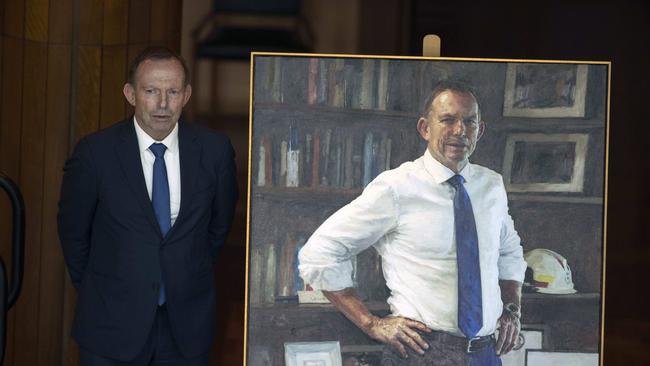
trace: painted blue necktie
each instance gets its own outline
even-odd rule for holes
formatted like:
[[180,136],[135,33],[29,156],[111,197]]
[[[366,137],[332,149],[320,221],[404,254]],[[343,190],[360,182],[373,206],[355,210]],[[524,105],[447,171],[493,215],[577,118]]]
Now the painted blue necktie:
[[475,337],[483,325],[480,263],[479,256],[478,239],[473,211],[469,196],[463,185],[465,180],[461,175],[455,175],[447,181],[457,190],[454,197],[454,208],[456,243],[458,275],[458,328],[469,338]]
[[[155,156],[153,167],[152,196],[152,203],[157,220],[163,237],[165,236],[171,227],[170,195],[166,167],[164,159],[164,154],[167,147],[161,143],[154,143],[149,148]],[[161,281],[158,304],[161,305],[165,303],[166,299],[164,283]]]

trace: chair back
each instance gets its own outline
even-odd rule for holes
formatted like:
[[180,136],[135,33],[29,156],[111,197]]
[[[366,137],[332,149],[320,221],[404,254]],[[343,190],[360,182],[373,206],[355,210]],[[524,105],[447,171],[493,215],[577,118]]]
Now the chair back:
[[248,13],[257,14],[280,15],[298,15],[300,10],[300,0],[214,0],[214,11],[218,13],[223,13],[227,12],[234,13]]

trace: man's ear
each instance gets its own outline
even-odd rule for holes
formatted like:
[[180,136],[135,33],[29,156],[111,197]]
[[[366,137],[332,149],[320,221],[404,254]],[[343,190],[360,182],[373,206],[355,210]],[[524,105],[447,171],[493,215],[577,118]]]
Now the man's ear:
[[479,127],[477,137],[477,141],[481,138],[485,131],[486,124],[485,123],[482,119],[479,123]]
[[185,106],[189,100],[191,96],[192,92],[192,88],[190,84],[188,84],[185,88],[183,106]]
[[417,129],[422,138],[428,141],[429,139],[429,131],[428,120],[421,116],[417,123]]
[[135,107],[135,90],[133,86],[129,83],[126,83],[123,88],[123,93],[126,99],[131,105]]

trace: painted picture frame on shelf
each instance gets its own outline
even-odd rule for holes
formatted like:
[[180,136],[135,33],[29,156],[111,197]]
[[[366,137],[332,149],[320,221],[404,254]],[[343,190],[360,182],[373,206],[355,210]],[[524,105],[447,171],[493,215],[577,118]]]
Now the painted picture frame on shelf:
[[599,366],[599,358],[598,353],[572,352],[552,352],[536,350],[526,350],[526,365],[529,366],[564,365],[579,366]]
[[587,91],[588,65],[579,65],[567,63],[544,64],[528,63],[509,63],[507,67],[503,109],[503,116],[510,117],[546,118],[560,117],[558,118],[573,117],[580,118],[585,116],[585,107]]
[[284,344],[285,352],[285,362],[286,366],[342,366],[341,353],[339,342],[335,341],[333,342],[288,342]]
[[525,328],[521,330],[520,336],[523,343],[517,346],[509,353],[501,356],[502,366],[526,366],[526,354],[527,350],[539,350],[543,349],[543,330],[535,329],[527,329]]
[[589,135],[582,133],[560,134],[526,133],[516,133],[507,135],[503,166],[503,178],[508,192],[582,192],[585,178],[585,165]]

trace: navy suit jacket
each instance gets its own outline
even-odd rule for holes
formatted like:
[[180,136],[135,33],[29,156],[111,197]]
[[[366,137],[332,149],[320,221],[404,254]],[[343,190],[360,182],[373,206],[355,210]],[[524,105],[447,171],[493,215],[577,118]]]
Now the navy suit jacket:
[[178,217],[166,237],[162,236],[147,192],[133,120],[130,118],[81,139],[65,166],[58,215],[59,236],[68,270],[73,284],[78,289],[78,299],[72,333],[79,345],[102,356],[126,361],[132,359],[142,350],[154,320],[161,280],[165,283],[168,314],[174,336],[182,353],[189,358],[208,353],[215,331],[215,313],[214,262],[231,225],[237,194],[234,152],[228,138],[211,130],[180,122],[178,131],[181,181],[181,204]]

